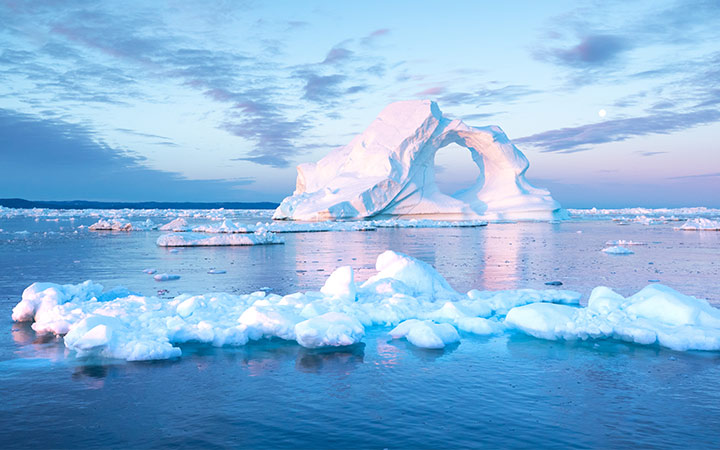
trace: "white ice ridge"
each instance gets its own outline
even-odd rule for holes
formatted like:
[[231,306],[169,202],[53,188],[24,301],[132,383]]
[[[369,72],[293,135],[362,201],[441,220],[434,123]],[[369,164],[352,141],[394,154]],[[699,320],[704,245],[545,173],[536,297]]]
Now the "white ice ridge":
[[[194,232],[207,233],[252,233],[260,231],[266,231],[277,233],[318,232],[341,231],[371,231],[380,228],[450,228],[479,227],[486,226],[488,222],[480,220],[467,220],[455,221],[424,219],[395,219],[344,221],[298,222],[279,221],[265,222],[258,222],[254,224],[235,222],[227,218],[218,223],[210,223],[198,225],[190,229]],[[162,230],[174,222],[174,221],[160,228]],[[188,231],[186,229],[171,231]]]
[[[497,126],[471,127],[461,121],[446,118],[434,102],[423,100],[392,103],[386,107],[364,132],[356,137],[347,145],[334,150],[317,162],[299,165],[295,192],[284,200],[273,215],[275,219],[305,220],[309,221],[366,218],[381,216],[395,217],[425,215],[492,220],[551,220],[565,217],[565,213],[547,190],[535,188],[524,177],[529,164],[528,160]],[[482,174],[473,185],[451,196],[441,193],[435,182],[435,155],[438,150],[453,143],[466,147]]]
[[156,224],[152,220],[148,219],[142,222],[133,222],[120,218],[114,218],[110,219],[101,219],[89,226],[89,230],[96,231],[143,231],[154,230],[158,228]]
[[247,246],[273,244],[283,244],[285,239],[273,233],[265,231],[258,231],[251,234],[229,234],[210,236],[201,235],[196,233],[175,233],[162,235],[157,239],[156,244],[162,247],[196,247],[219,246]]
[[683,225],[679,227],[675,227],[676,230],[695,231],[720,231],[720,220],[713,220],[702,218],[694,218],[686,221]]
[[505,324],[538,338],[554,340],[565,339],[611,338],[641,344],[656,344],[676,350],[720,350],[720,310],[709,305],[707,301],[684,295],[666,286],[655,284],[646,287],[634,295],[625,298],[606,287],[595,288],[592,292],[586,308],[576,308],[563,305],[532,304],[514,308],[506,315]]
[[572,291],[546,290],[471,291],[460,295],[431,265],[399,253],[387,251],[378,256],[375,275],[363,283],[356,283],[352,267],[344,266],[334,271],[320,291],[299,292],[283,296],[262,291],[241,295],[214,293],[199,295],[184,294],[170,300],[135,294],[121,287],[104,293],[101,285],[88,281],[75,285],[35,283],[27,288],[11,314],[14,321],[31,322],[35,332],[65,335],[65,346],[80,356],[97,356],[130,360],[166,359],[182,355],[178,345],[189,342],[202,342],[217,346],[245,344],[249,341],[275,337],[295,341],[306,347],[345,346],[360,342],[367,326],[393,327],[388,333],[394,338],[405,338],[413,345],[430,348],[440,348],[458,341],[463,334],[490,335],[517,330],[542,339],[614,338],[642,344],[656,344],[678,350],[720,350],[720,311],[703,300],[688,296],[661,285],[650,285],[627,299],[605,287],[593,289],[587,308],[578,307],[580,294]]

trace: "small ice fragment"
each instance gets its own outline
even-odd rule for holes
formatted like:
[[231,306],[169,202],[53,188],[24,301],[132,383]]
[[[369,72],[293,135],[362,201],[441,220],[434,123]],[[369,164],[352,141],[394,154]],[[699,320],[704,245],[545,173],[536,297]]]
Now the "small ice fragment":
[[460,338],[458,332],[451,324],[445,323],[438,324],[432,321],[426,320],[411,319],[403,322],[393,329],[389,333],[393,339],[405,338],[412,344],[420,348],[435,349],[441,349],[450,344],[459,342]]
[[219,269],[215,269],[213,268],[207,271],[208,274],[225,274],[226,272],[225,270]]
[[634,251],[631,250],[627,248],[619,246],[614,246],[603,249],[602,251],[608,254],[621,255],[625,255],[634,254]]
[[143,270],[144,273],[152,275],[153,274],[157,273],[157,270],[152,268],[148,268]]
[[169,281],[181,279],[179,275],[163,273],[164,274],[158,274],[153,277],[156,281]]

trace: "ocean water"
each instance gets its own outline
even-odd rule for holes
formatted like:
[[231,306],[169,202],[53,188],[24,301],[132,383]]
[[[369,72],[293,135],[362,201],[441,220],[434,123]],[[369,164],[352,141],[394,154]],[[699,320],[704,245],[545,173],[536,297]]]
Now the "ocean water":
[[[279,294],[318,289],[336,266],[352,264],[360,281],[373,274],[376,255],[389,248],[430,262],[459,291],[482,289],[546,288],[545,281],[562,281],[562,288],[582,292],[585,301],[591,289],[604,284],[628,296],[655,280],[720,306],[720,232],[675,232],[676,223],[618,225],[610,220],[493,224],[479,229],[380,229],[376,231],[285,234],[285,245],[242,247],[164,249],[154,244],[161,232],[90,232],[77,226],[91,224],[98,218],[80,217],[39,218],[19,216],[0,218],[0,447],[105,447],[391,448],[717,448],[720,425],[720,352],[680,352],[613,341],[550,342],[514,334],[490,337],[464,336],[460,344],[442,351],[417,349],[403,341],[390,341],[385,328],[370,328],[362,343],[339,351],[306,349],[280,340],[262,341],[235,348],[184,345],[181,359],[138,363],[77,359],[65,349],[61,338],[37,336],[27,324],[12,323],[10,315],[24,288],[36,281],[75,283],[91,279],[109,288],[121,285],[139,293],[171,298],[181,293],[250,292],[263,288]],[[605,241],[618,239],[645,242],[630,256],[602,254]],[[181,275],[181,280],[159,283],[141,271],[147,268]],[[226,274],[208,275],[209,268],[226,269]]]

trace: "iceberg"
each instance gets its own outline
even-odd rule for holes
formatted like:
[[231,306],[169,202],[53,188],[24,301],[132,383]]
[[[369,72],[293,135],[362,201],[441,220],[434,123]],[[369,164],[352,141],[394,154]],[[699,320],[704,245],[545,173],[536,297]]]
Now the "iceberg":
[[[311,221],[360,219],[374,217],[397,217],[434,216],[457,219],[509,220],[552,220],[566,218],[567,214],[546,190],[533,187],[524,177],[530,163],[498,126],[472,127],[457,119],[452,120],[444,116],[435,102],[424,100],[398,102],[388,105],[366,130],[347,145],[334,150],[316,163],[299,164],[295,192],[284,199],[273,215],[274,219]],[[474,184],[451,196],[441,192],[435,182],[435,155],[438,150],[452,143],[465,147],[470,153],[481,174]]]

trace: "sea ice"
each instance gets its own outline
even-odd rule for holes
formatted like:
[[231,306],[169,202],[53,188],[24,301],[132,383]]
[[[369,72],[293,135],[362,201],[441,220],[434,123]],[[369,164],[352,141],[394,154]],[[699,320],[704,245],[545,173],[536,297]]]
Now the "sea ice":
[[247,246],[269,244],[281,244],[285,242],[281,237],[269,232],[262,231],[258,231],[252,234],[230,234],[214,236],[205,236],[192,233],[177,233],[161,235],[157,240],[157,245],[163,247],[184,247],[207,246]]
[[634,254],[634,251],[631,250],[627,248],[620,246],[613,246],[603,249],[602,251],[608,254],[619,255],[625,255]]
[[686,221],[683,225],[679,227],[675,227],[676,230],[691,231],[720,231],[720,220],[713,220],[702,218],[695,218]]
[[657,284],[652,284],[626,299],[605,286],[593,289],[586,308],[579,308],[562,305],[536,303],[514,308],[508,312],[505,321],[506,325],[538,338],[553,340],[564,339],[612,338],[647,345],[655,343],[676,350],[720,350],[720,310],[709,305],[707,301],[684,295],[668,287]]
[[720,350],[720,312],[705,301],[686,296],[662,285],[651,285],[633,296],[625,298],[607,288],[595,288],[585,309],[578,307],[580,294],[572,291],[523,289],[502,291],[469,291],[466,295],[456,292],[433,267],[414,258],[387,250],[379,256],[376,264],[377,274],[363,283],[356,283],[352,267],[342,266],[332,273],[319,291],[298,292],[281,296],[263,290],[241,295],[214,293],[199,295],[183,294],[170,299],[139,295],[120,287],[103,293],[103,287],[89,281],[76,285],[59,285],[51,283],[34,283],[25,290],[20,301],[13,309],[12,318],[16,321],[32,322],[35,332],[65,335],[65,346],[79,355],[135,360],[173,358],[182,354],[178,345],[188,342],[202,342],[216,346],[245,344],[249,341],[271,338],[293,340],[306,347],[343,346],[359,342],[369,326],[391,327],[391,336],[407,339],[411,344],[429,348],[440,348],[459,339],[461,333],[483,335],[499,334],[515,330],[546,339],[615,338],[643,344],[657,344],[675,349]]
[[456,343],[460,341],[460,337],[456,329],[451,325],[447,323],[435,323],[431,321],[425,320],[410,319],[403,322],[389,332],[390,336],[394,339],[406,338],[409,342],[418,347],[432,349],[440,349],[445,347],[446,345]]
[[157,226],[149,219],[142,222],[132,222],[119,218],[112,219],[101,219],[89,226],[89,230],[96,231],[145,231],[157,229]]
[[637,241],[628,240],[624,240],[620,239],[622,240],[616,240],[608,241],[604,244],[610,246],[621,246],[626,245],[624,246],[643,245],[647,245],[646,243]]
[[343,313],[337,312],[329,312],[319,316],[303,321],[295,325],[295,333],[297,342],[304,347],[309,348],[347,346],[360,342],[365,333],[364,326],[355,318]]
[[181,217],[179,217],[159,227],[158,230],[162,231],[166,231],[181,232],[189,231],[190,228],[186,219]]
[[180,279],[179,275],[163,273],[161,274],[155,274],[153,278],[157,281],[171,281]]

